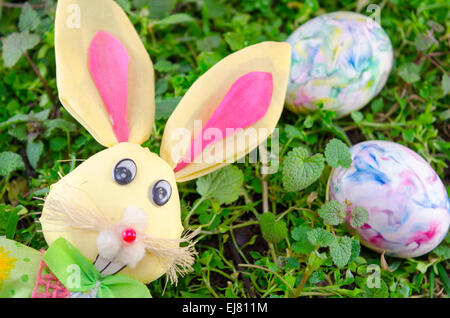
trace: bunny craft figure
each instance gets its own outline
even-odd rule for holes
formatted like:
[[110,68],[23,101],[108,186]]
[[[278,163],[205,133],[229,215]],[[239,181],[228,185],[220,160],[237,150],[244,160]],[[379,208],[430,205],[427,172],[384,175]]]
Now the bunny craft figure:
[[[289,43],[265,42],[247,47],[224,58],[199,78],[187,92],[166,123],[159,156],[140,145],[150,137],[154,119],[155,106],[153,65],[136,31],[124,12],[113,0],[58,0],[55,25],[55,50],[59,98],[66,110],[101,144],[107,148],[89,158],[51,187],[45,201],[40,221],[43,233],[49,249],[43,253],[0,237],[0,264],[7,264],[6,274],[0,277],[0,297],[151,297],[145,285],[165,274],[171,283],[191,269],[195,255],[193,239],[196,233],[183,234],[177,183],[194,179],[218,169],[244,156],[266,140],[274,130],[283,109],[289,74],[291,51]],[[258,131],[257,137],[247,142],[241,142],[252,129]],[[26,285],[22,276],[27,274]]]

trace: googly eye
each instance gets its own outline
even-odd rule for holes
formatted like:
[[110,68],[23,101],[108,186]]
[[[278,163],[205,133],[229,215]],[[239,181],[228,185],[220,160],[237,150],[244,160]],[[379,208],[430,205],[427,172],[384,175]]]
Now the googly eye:
[[132,182],[136,175],[137,169],[136,165],[133,160],[129,159],[123,159],[117,163],[114,169],[113,174],[113,178],[118,184],[122,185],[126,185]]
[[158,206],[162,206],[168,202],[171,196],[172,192],[172,190],[170,184],[165,180],[158,180],[153,186],[150,191],[150,198],[153,203]]

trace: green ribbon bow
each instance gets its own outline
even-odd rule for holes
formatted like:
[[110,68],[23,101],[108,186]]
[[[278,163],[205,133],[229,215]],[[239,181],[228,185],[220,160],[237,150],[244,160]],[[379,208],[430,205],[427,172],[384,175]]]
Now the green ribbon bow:
[[124,275],[119,274],[103,277],[93,264],[85,257],[70,243],[63,238],[59,238],[52,244],[44,255],[43,259],[52,272],[65,287],[71,292],[91,292],[96,289],[98,298],[152,298],[148,289],[143,283]]

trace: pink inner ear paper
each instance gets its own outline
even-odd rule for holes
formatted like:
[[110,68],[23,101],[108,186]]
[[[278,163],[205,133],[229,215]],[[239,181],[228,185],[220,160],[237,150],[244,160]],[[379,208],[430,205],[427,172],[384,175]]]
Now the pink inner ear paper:
[[[185,157],[179,162],[174,170],[176,172],[183,169],[199,155],[210,144],[221,140],[231,134],[230,128],[237,129],[242,129],[250,126],[262,118],[266,114],[271,102],[273,90],[273,78],[271,73],[265,72],[251,72],[242,76],[235,81],[228,92],[202,130],[202,132],[193,140]],[[205,138],[205,133],[209,128],[219,129],[222,135],[214,139]],[[195,145],[201,145],[201,147],[195,147]]]
[[126,142],[129,138],[129,129],[127,121],[127,77],[129,61],[129,56],[126,49],[117,38],[105,31],[98,31],[95,35],[89,46],[89,70],[106,108],[110,116],[114,132],[118,142]]

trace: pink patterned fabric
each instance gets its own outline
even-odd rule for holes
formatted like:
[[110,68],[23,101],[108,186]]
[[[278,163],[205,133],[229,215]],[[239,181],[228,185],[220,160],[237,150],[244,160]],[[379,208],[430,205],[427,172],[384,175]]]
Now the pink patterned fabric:
[[102,98],[105,106],[110,116],[114,132],[119,142],[124,142],[128,141],[129,135],[129,128],[127,120],[127,79],[129,60],[129,56],[126,49],[117,38],[105,31],[98,31],[89,45],[89,68],[91,75]]
[[[59,281],[51,272],[43,260],[41,255],[41,259],[36,279],[35,286],[32,293],[31,298],[68,298],[70,295],[70,293]],[[46,251],[41,251],[42,256]],[[47,270],[50,274],[44,274]]]
[[[235,130],[246,128],[263,118],[269,108],[273,92],[273,77],[271,73],[254,71],[246,74],[242,76],[235,81],[226,95],[219,105],[214,113],[203,128],[201,133],[193,140],[187,153],[182,161],[179,162],[174,170],[176,172],[181,170],[194,160],[209,144],[219,141],[231,135],[231,129]],[[205,138],[208,129],[219,129],[222,135],[213,139]]]

